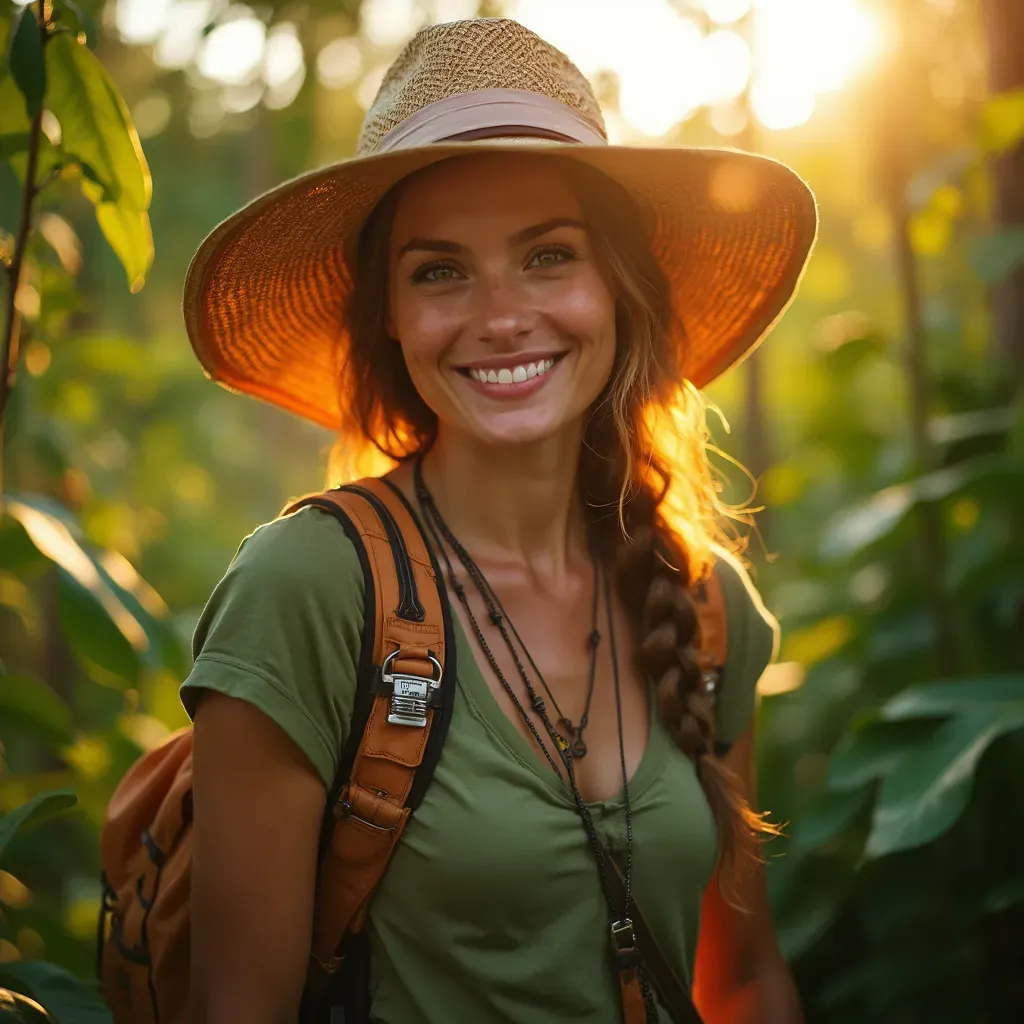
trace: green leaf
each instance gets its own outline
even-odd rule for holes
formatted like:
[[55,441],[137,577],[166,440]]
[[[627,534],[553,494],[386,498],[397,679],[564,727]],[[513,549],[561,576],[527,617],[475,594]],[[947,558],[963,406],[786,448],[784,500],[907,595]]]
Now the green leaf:
[[29,995],[45,1007],[58,1024],[112,1024],[112,1015],[93,987],[62,968],[48,962],[28,960],[2,965],[0,977],[13,979],[20,988],[27,989]]
[[969,798],[975,768],[989,745],[1002,734],[1024,726],[1024,705],[1023,701],[1013,712],[1007,712],[1005,705],[997,703],[990,707],[978,707],[943,722],[929,738],[907,751],[884,778],[876,805],[866,852],[869,859],[928,844],[945,833],[958,819]]
[[28,134],[32,123],[26,113],[25,103],[12,75],[0,75],[0,134]]
[[59,593],[61,614],[65,616],[72,642],[85,657],[127,679],[135,679],[141,662],[179,672],[182,662],[181,646],[163,618],[167,612],[159,597],[124,558],[111,551],[96,551],[81,540],[79,524],[65,508],[41,495],[11,494],[6,497],[5,512],[22,526],[37,550],[63,570]]
[[947,680],[909,687],[888,701],[881,710],[881,717],[887,721],[962,714],[1003,704],[1008,712],[1013,713],[1015,704],[1018,710],[1024,710],[1024,675],[994,675],[971,678]]
[[103,607],[96,601],[89,590],[62,571],[58,588],[58,612],[63,631],[75,651],[86,659],[118,677],[127,684],[136,684],[139,675],[140,662],[134,647]]
[[7,676],[0,687],[0,719],[4,724],[21,732],[35,736],[54,747],[72,742],[74,732],[71,709],[51,688],[41,681],[23,676]]
[[1024,86],[991,96],[982,106],[980,116],[980,130],[983,144],[989,152],[996,153],[1008,152],[1016,147],[1024,137]]
[[39,111],[46,93],[46,71],[41,34],[34,7],[25,7],[15,15],[8,62],[11,74],[23,96],[27,114],[31,119]]
[[826,793],[797,819],[793,832],[793,845],[800,850],[814,850],[820,848],[844,832],[870,802],[872,791],[870,787]]
[[920,503],[940,501],[958,494],[969,487],[989,483],[1000,489],[1009,484],[1019,485],[1024,478],[1024,467],[1002,454],[978,456],[919,477],[912,481],[886,488],[869,499],[839,513],[826,525],[820,544],[820,556],[827,561],[840,561],[854,557],[893,534],[911,508]]
[[988,286],[997,284],[1014,272],[1024,261],[1024,228],[1017,227],[1000,228],[999,230],[975,242],[971,247],[970,258],[975,271],[981,281]]
[[140,212],[148,209],[151,191],[150,175],[142,149],[123,100],[99,59],[69,35],[60,34],[47,45],[47,66],[50,76],[48,105],[61,124],[64,149],[91,168],[106,191],[106,197],[113,201],[124,200]]
[[[21,993],[12,991],[5,988],[0,988],[0,1024],[54,1024],[54,1020],[40,1004]],[[0,984],[5,983],[2,964],[0,966]]]
[[858,722],[843,736],[829,759],[828,788],[833,791],[858,790],[874,780],[890,775],[901,761],[909,747],[930,736],[934,729],[934,723],[914,720],[888,724],[879,722],[872,714]]
[[11,840],[17,831],[26,825],[65,811],[77,804],[77,797],[72,790],[56,790],[40,794],[29,802],[4,815],[0,820],[0,854]]
[[[69,21],[77,31],[86,34],[86,44],[91,50],[95,50],[98,40],[98,29],[95,21],[89,13],[82,8],[80,4],[67,0],[55,0],[56,17],[62,22]],[[65,12],[69,17],[64,17]]]
[[933,444],[946,445],[976,438],[1002,435],[1010,431],[1014,425],[1017,411],[1013,405],[970,411],[935,417],[928,421],[928,435]]
[[125,268],[131,293],[137,293],[142,287],[154,257],[154,247],[148,214],[135,208],[127,201],[113,202],[104,200],[100,189],[92,183],[83,183],[82,192],[94,203],[97,221],[107,240]]

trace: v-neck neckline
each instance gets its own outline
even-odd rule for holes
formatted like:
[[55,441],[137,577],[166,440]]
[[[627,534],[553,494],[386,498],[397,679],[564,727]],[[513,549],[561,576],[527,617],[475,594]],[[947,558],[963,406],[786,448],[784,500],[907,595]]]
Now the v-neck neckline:
[[[474,647],[464,628],[460,617],[452,608],[452,619],[458,656],[458,685],[464,696],[474,707],[485,724],[502,742],[521,764],[542,780],[551,791],[569,806],[575,806],[569,786],[561,776],[556,774],[540,753],[533,748],[499,704],[484,675],[476,656]],[[630,803],[633,807],[662,770],[668,751],[666,738],[656,719],[657,713],[651,692],[650,721],[647,742],[639,763],[628,781]],[[624,808],[624,794],[621,790],[615,797],[585,803],[589,810],[605,814]]]

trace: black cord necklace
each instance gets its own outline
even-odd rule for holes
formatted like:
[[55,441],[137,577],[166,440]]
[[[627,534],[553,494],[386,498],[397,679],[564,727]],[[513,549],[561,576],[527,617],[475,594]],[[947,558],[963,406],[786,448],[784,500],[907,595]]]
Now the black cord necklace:
[[584,738],[584,732],[587,725],[595,687],[598,649],[602,635],[598,628],[599,600],[601,593],[601,569],[596,554],[592,553],[593,588],[592,611],[592,627],[587,639],[590,652],[589,677],[585,704],[578,725],[574,724],[562,711],[544,676],[518,632],[514,622],[506,611],[497,593],[482,573],[481,578],[488,591],[491,601],[507,623],[515,640],[526,656],[527,661],[546,692],[558,717],[555,724],[564,728],[565,735],[559,732],[559,747],[564,750],[566,745],[571,745],[574,758],[578,760],[586,756],[587,748]]
[[[590,811],[576,784],[573,747],[563,742],[547,711],[544,699],[536,691],[513,641],[493,591],[479,567],[451,531],[437,507],[422,477],[422,459],[421,455],[414,464],[414,483],[420,514],[445,568],[450,588],[462,605],[481,649],[493,673],[513,703],[554,772],[561,777],[558,767],[528,711],[500,668],[471,607],[465,588],[458,580],[447,549],[454,553],[482,599],[491,621],[499,630],[525,687],[530,707],[540,720],[551,742],[560,755],[567,783],[599,868],[599,877],[607,908],[613,946],[619,929],[627,924],[631,931],[633,855],[632,813],[626,764],[617,645],[615,641],[614,616],[607,574],[602,576],[614,684],[626,835],[625,893],[622,906],[617,908],[606,879],[604,854]],[[650,986],[643,980],[642,987],[650,1019],[656,1018]],[[517,635],[531,665],[533,660]]]

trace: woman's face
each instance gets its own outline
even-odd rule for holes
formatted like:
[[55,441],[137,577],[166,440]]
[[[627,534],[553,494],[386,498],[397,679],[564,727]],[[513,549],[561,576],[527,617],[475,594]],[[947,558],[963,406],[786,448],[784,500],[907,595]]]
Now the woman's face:
[[615,355],[615,300],[599,270],[578,202],[555,161],[525,154],[483,155],[442,162],[412,178],[401,190],[394,217],[389,252],[389,332],[400,343],[414,386],[442,425],[490,444],[539,442],[578,425],[609,379]]

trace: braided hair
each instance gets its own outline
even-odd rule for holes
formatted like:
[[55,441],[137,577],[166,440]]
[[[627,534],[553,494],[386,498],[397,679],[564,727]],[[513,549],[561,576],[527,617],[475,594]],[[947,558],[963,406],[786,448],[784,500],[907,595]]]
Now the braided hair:
[[[759,853],[760,836],[778,831],[747,806],[739,780],[715,754],[715,716],[697,659],[698,619],[692,589],[711,569],[714,543],[727,543],[721,525],[724,514],[734,514],[719,502],[707,457],[708,440],[704,404],[699,392],[681,380],[686,335],[670,304],[668,286],[650,249],[651,217],[618,184],[584,163],[558,158],[578,198],[607,281],[616,297],[616,355],[609,381],[589,414],[577,470],[590,532],[605,565],[613,571],[620,599],[630,618],[639,672],[657,683],[657,712],[680,749],[691,759],[716,822],[723,891],[729,900],[736,868]],[[334,450],[335,468],[346,475],[373,464],[364,457],[368,450],[398,462],[427,448],[434,440],[437,419],[417,393],[396,345],[383,343],[386,336],[387,241],[398,195],[393,188],[372,213],[350,258],[356,284],[348,311],[347,351],[339,352],[341,408],[344,426]]]

